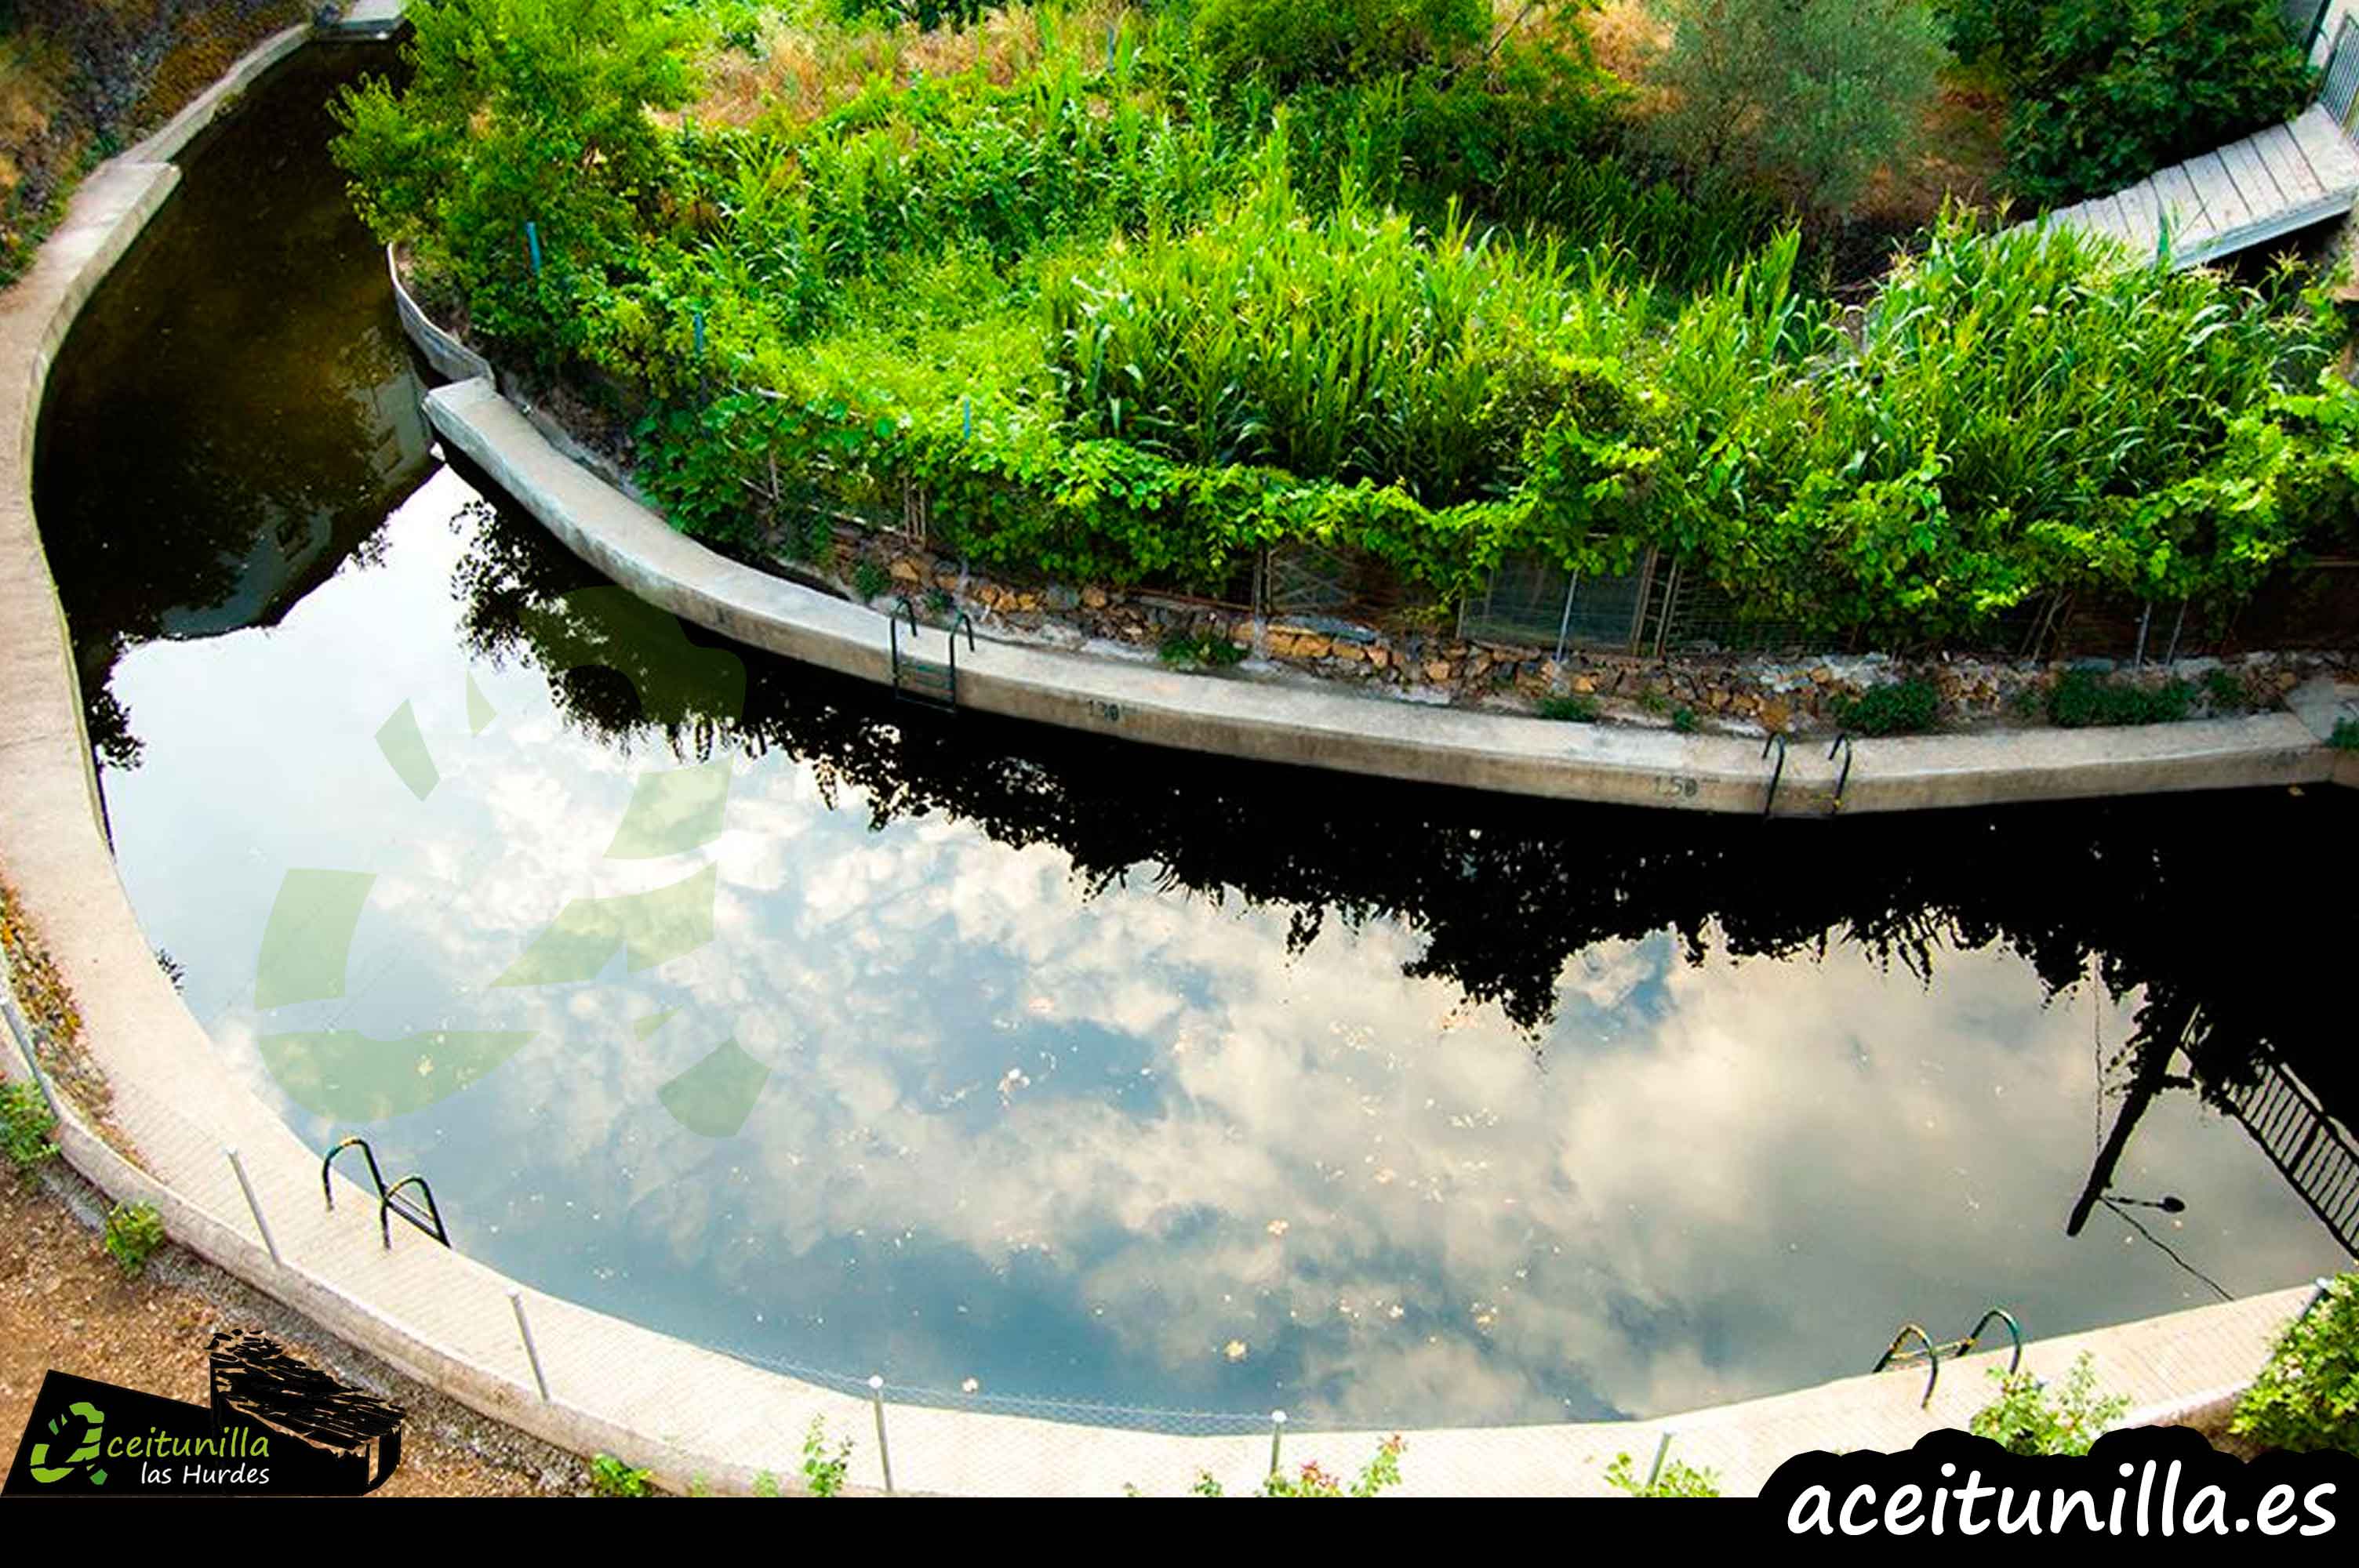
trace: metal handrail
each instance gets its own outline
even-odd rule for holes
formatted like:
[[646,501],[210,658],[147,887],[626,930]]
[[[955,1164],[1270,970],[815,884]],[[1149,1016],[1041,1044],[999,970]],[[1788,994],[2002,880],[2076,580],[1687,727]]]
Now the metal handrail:
[[913,643],[922,633],[915,605],[907,594],[897,596],[897,611],[888,614],[888,633],[890,648],[892,683],[897,691],[900,686],[901,659],[898,649],[897,633],[902,612],[906,612],[912,629]]
[[[384,1248],[390,1249],[389,1219],[396,1212],[448,1248],[450,1242],[429,1185],[422,1175],[413,1174],[402,1179],[382,1194],[380,1201],[380,1227]],[[420,1191],[426,1206],[424,1219],[408,1204],[397,1204],[396,1199],[402,1190],[413,1184]]]
[[1782,732],[1772,730],[1766,739],[1761,755],[1764,759],[1767,758],[1773,746],[1777,752],[1777,762],[1770,780],[1762,815],[1765,821],[1771,816],[1787,759],[1788,744],[1786,736]]
[[1919,1325],[1909,1323],[1904,1325],[1871,1368],[1871,1375],[1880,1372],[1901,1357],[1901,1346],[1912,1334],[1922,1343],[1923,1350],[1904,1359],[1912,1359],[1919,1353],[1930,1364],[1929,1379],[1919,1409],[1929,1407],[1939,1375],[1940,1350],[1927,1331]]
[[[1937,1344],[1921,1325],[1912,1322],[1904,1325],[1871,1368],[1871,1375],[1897,1364],[1906,1364],[1922,1358],[1929,1364],[1929,1375],[1919,1409],[1929,1407],[1937,1386],[1943,1355],[1954,1361],[1974,1351],[1984,1330],[1995,1320],[2004,1325],[2011,1337],[2012,1352],[2006,1376],[2012,1378],[2020,1370],[2025,1345],[2018,1322],[2006,1308],[1994,1306],[1986,1310],[1969,1335],[1946,1344]],[[1913,1335],[1922,1348],[1904,1351],[1903,1346]]]
[[953,622],[948,633],[950,697],[952,707],[956,707],[958,685],[957,636],[962,627],[965,630],[971,654],[976,650],[975,633],[971,617],[962,611]]
[[1839,750],[1843,754],[1843,764],[1829,813],[1830,816],[1838,814],[1842,808],[1855,751],[1851,734],[1845,731],[1838,734],[1827,755],[1829,761],[1832,762]]
[[332,1168],[336,1158],[346,1149],[357,1146],[366,1162],[373,1185],[382,1198],[386,1187],[372,1149],[364,1138],[350,1135],[335,1143],[326,1153],[321,1165],[321,1184],[326,1209],[332,1213],[334,1203],[332,1180]]

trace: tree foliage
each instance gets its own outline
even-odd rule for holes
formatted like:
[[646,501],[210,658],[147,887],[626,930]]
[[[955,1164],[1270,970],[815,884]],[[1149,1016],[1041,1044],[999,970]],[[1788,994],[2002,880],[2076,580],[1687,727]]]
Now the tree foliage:
[[1953,47],[1962,59],[1989,62],[2007,86],[2011,100],[2006,134],[2008,181],[2020,195],[2042,206],[2060,205],[2132,184],[2154,169],[2201,154],[2299,111],[2310,89],[2312,72],[2280,19],[2278,0],[1944,0]]
[[1923,0],[1653,0],[1658,16],[1671,29],[1669,43],[1647,74],[1669,99],[1648,125],[1663,152],[1690,168],[1734,169],[1776,189],[1807,210],[1827,214],[1854,202],[1878,168],[1917,146],[1941,59],[1940,26]]

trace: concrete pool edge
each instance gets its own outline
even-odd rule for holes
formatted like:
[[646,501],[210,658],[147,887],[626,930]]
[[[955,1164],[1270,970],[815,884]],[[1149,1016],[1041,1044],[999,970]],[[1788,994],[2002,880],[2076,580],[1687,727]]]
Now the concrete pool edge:
[[[1846,758],[1805,741],[1777,757],[1755,740],[1538,719],[1170,671],[1158,665],[987,639],[957,655],[960,706],[1166,747],[1419,782],[1589,802],[1790,816],[1960,807],[2113,795],[2359,781],[2359,769],[2293,711],[2113,729],[2042,730],[1856,741]],[[701,627],[758,648],[880,685],[893,684],[895,634],[890,616],[733,560],[671,528],[661,516],[582,461],[498,389],[495,376],[477,375],[435,389],[426,402],[434,428],[581,558],[637,596]],[[395,278],[405,326],[433,363],[453,369],[484,362],[426,319]],[[902,641],[935,657],[937,628]]]
[[[404,1232],[385,1250],[355,1186],[333,1213],[320,1205],[318,1158],[240,1078],[218,1069],[212,1042],[158,965],[122,884],[101,824],[70,642],[31,509],[31,448],[47,368],[78,310],[174,188],[178,172],[149,158],[153,141],[92,174],[25,278],[0,297],[0,419],[15,420],[14,471],[0,492],[0,862],[79,1004],[82,1045],[111,1087],[110,1115],[136,1158],[96,1134],[71,1108],[57,1135],[69,1162],[114,1200],[154,1203],[174,1239],[401,1371],[492,1417],[575,1453],[613,1452],[653,1469],[668,1486],[745,1489],[762,1468],[790,1476],[803,1431],[815,1415],[859,1441],[852,1479],[864,1488],[881,1485],[867,1403],[521,1287],[497,1271]],[[1903,1446],[1920,1432],[1961,1421],[1983,1397],[1979,1358],[1947,1372],[1932,1411],[1919,1411],[1914,1375],[1861,1379],[1655,1422],[1411,1433],[1407,1493],[1596,1493],[1614,1452],[1648,1453],[1662,1430],[1679,1430],[1678,1455],[1721,1471],[1732,1492],[1756,1489],[1783,1456],[1812,1446]],[[888,1426],[897,1479],[909,1491],[1109,1495],[1129,1483],[1176,1495],[1203,1468],[1241,1490],[1254,1485],[1267,1452],[1267,1433],[1197,1438],[1078,1426],[1041,1419],[894,1404]],[[2306,1298],[2302,1288],[2036,1345],[2033,1367],[2049,1373],[2080,1346],[2093,1349],[2108,1386],[2156,1409],[2249,1378],[2277,1328]],[[304,41],[297,28],[264,45],[174,124],[182,146],[241,87]],[[1288,1456],[1355,1465],[1380,1433],[1294,1435]],[[510,1301],[522,1291],[552,1398],[537,1393]],[[228,1157],[237,1151],[277,1254],[259,1238]],[[20,1074],[12,1046],[0,1065]]]

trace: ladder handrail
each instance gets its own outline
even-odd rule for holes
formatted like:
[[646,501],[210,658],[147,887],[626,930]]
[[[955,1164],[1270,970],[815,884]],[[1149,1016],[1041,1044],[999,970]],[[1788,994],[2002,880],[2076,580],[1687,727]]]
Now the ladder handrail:
[[[412,1173],[385,1191],[380,1198],[380,1217],[381,1236],[386,1249],[390,1249],[389,1220],[392,1214],[398,1213],[419,1229],[431,1235],[448,1249],[450,1242],[429,1185],[422,1175]],[[426,1203],[426,1217],[431,1220],[431,1230],[408,1204],[397,1204],[396,1199],[403,1189],[413,1184],[419,1188]]]
[[[1928,1408],[1937,1385],[1943,1354],[1954,1361],[1974,1351],[1983,1334],[1995,1319],[2006,1325],[2013,1348],[2006,1376],[2013,1378],[2021,1368],[2024,1343],[2019,1323],[2007,1309],[1995,1305],[1984,1312],[1969,1335],[1946,1344],[1937,1344],[1921,1325],[1912,1321],[1904,1325],[1871,1368],[1871,1376],[1891,1366],[1907,1364],[1921,1358],[1929,1364],[1929,1377],[1919,1408]],[[1923,1348],[1904,1351],[1902,1346],[1913,1335]]]
[[[381,1236],[386,1248],[390,1249],[389,1218],[395,1213],[449,1249],[451,1244],[429,1185],[422,1174],[413,1173],[387,1186],[372,1147],[363,1136],[352,1135],[340,1140],[326,1152],[321,1167],[322,1194],[328,1211],[333,1211],[332,1169],[335,1159],[348,1148],[359,1148],[379,1197]],[[419,1188],[426,1204],[423,1211],[398,1195],[413,1184]]]
[[323,1159],[321,1166],[321,1182],[326,1208],[332,1213],[334,1203],[332,1180],[332,1168],[336,1158],[347,1148],[358,1147],[367,1165],[373,1184],[382,1198],[386,1185],[373,1150],[364,1138],[349,1135],[331,1147]]

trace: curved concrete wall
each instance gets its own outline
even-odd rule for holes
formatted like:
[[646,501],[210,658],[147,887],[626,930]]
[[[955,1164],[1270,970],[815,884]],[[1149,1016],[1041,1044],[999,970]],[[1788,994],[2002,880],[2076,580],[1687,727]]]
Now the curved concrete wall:
[[[534,1295],[499,1272],[401,1230],[386,1249],[361,1191],[346,1182],[333,1211],[319,1201],[319,1157],[235,1078],[220,1070],[212,1043],[158,966],[123,889],[98,816],[69,642],[31,511],[31,442],[49,361],[84,300],[174,186],[168,157],[252,79],[303,41],[298,29],[258,49],[157,139],[93,174],[29,274],[0,300],[0,865],[49,946],[81,1012],[81,1048],[108,1081],[110,1142],[70,1107],[58,1136],[70,1162],[116,1200],[154,1203],[173,1238],[398,1368],[541,1439],[579,1453],[613,1452],[651,1467],[667,1485],[745,1489],[761,1468],[791,1475],[803,1433],[815,1415],[859,1441],[851,1479],[863,1489],[883,1484],[867,1402],[767,1371],[561,1300]],[[1658,1422],[1431,1432],[1412,1436],[1408,1492],[1557,1494],[1602,1490],[1602,1469],[1616,1451],[1648,1452],[1658,1432],[1677,1424],[1682,1458],[1720,1470],[1732,1491],[1755,1490],[1786,1455],[1811,1446],[1904,1447],[1924,1430],[1959,1421],[1982,1397],[1979,1358],[1950,1376],[1929,1411],[1913,1378],[1865,1378]],[[1267,1454],[1266,1436],[1176,1437],[977,1411],[894,1406],[889,1425],[894,1471],[904,1490],[1109,1496],[1129,1484],[1176,1496],[1201,1468],[1241,1490],[1255,1484]],[[2304,1298],[2297,1290],[2069,1338],[2033,1351],[2042,1370],[2088,1347],[2108,1386],[2157,1411],[2211,1398],[2249,1374],[2275,1330]],[[1380,1435],[1373,1432],[1293,1438],[1288,1453],[1340,1465],[1365,1456]],[[517,1302],[526,1302],[549,1391],[540,1392],[517,1330]],[[839,605],[828,636],[856,651],[865,612]],[[239,1153],[270,1234],[259,1231],[230,1162]]]
[[[2301,719],[2286,713],[2122,729],[2029,731],[1858,741],[1845,782],[1842,760],[1805,742],[1789,749],[1773,795],[1777,760],[1754,741],[1459,709],[1169,670],[1146,665],[989,641],[959,655],[959,702],[980,709],[1157,744],[1267,761],[1533,795],[1724,812],[1817,817],[1843,812],[1877,812],[2103,795],[2327,782],[2336,758]],[[427,402],[435,427],[581,557],[636,595],[696,623],[760,648],[875,682],[891,681],[890,618],[729,559],[673,530],[657,514],[560,451],[485,378],[438,388]],[[940,630],[915,637],[901,635],[936,663],[945,656]]]

